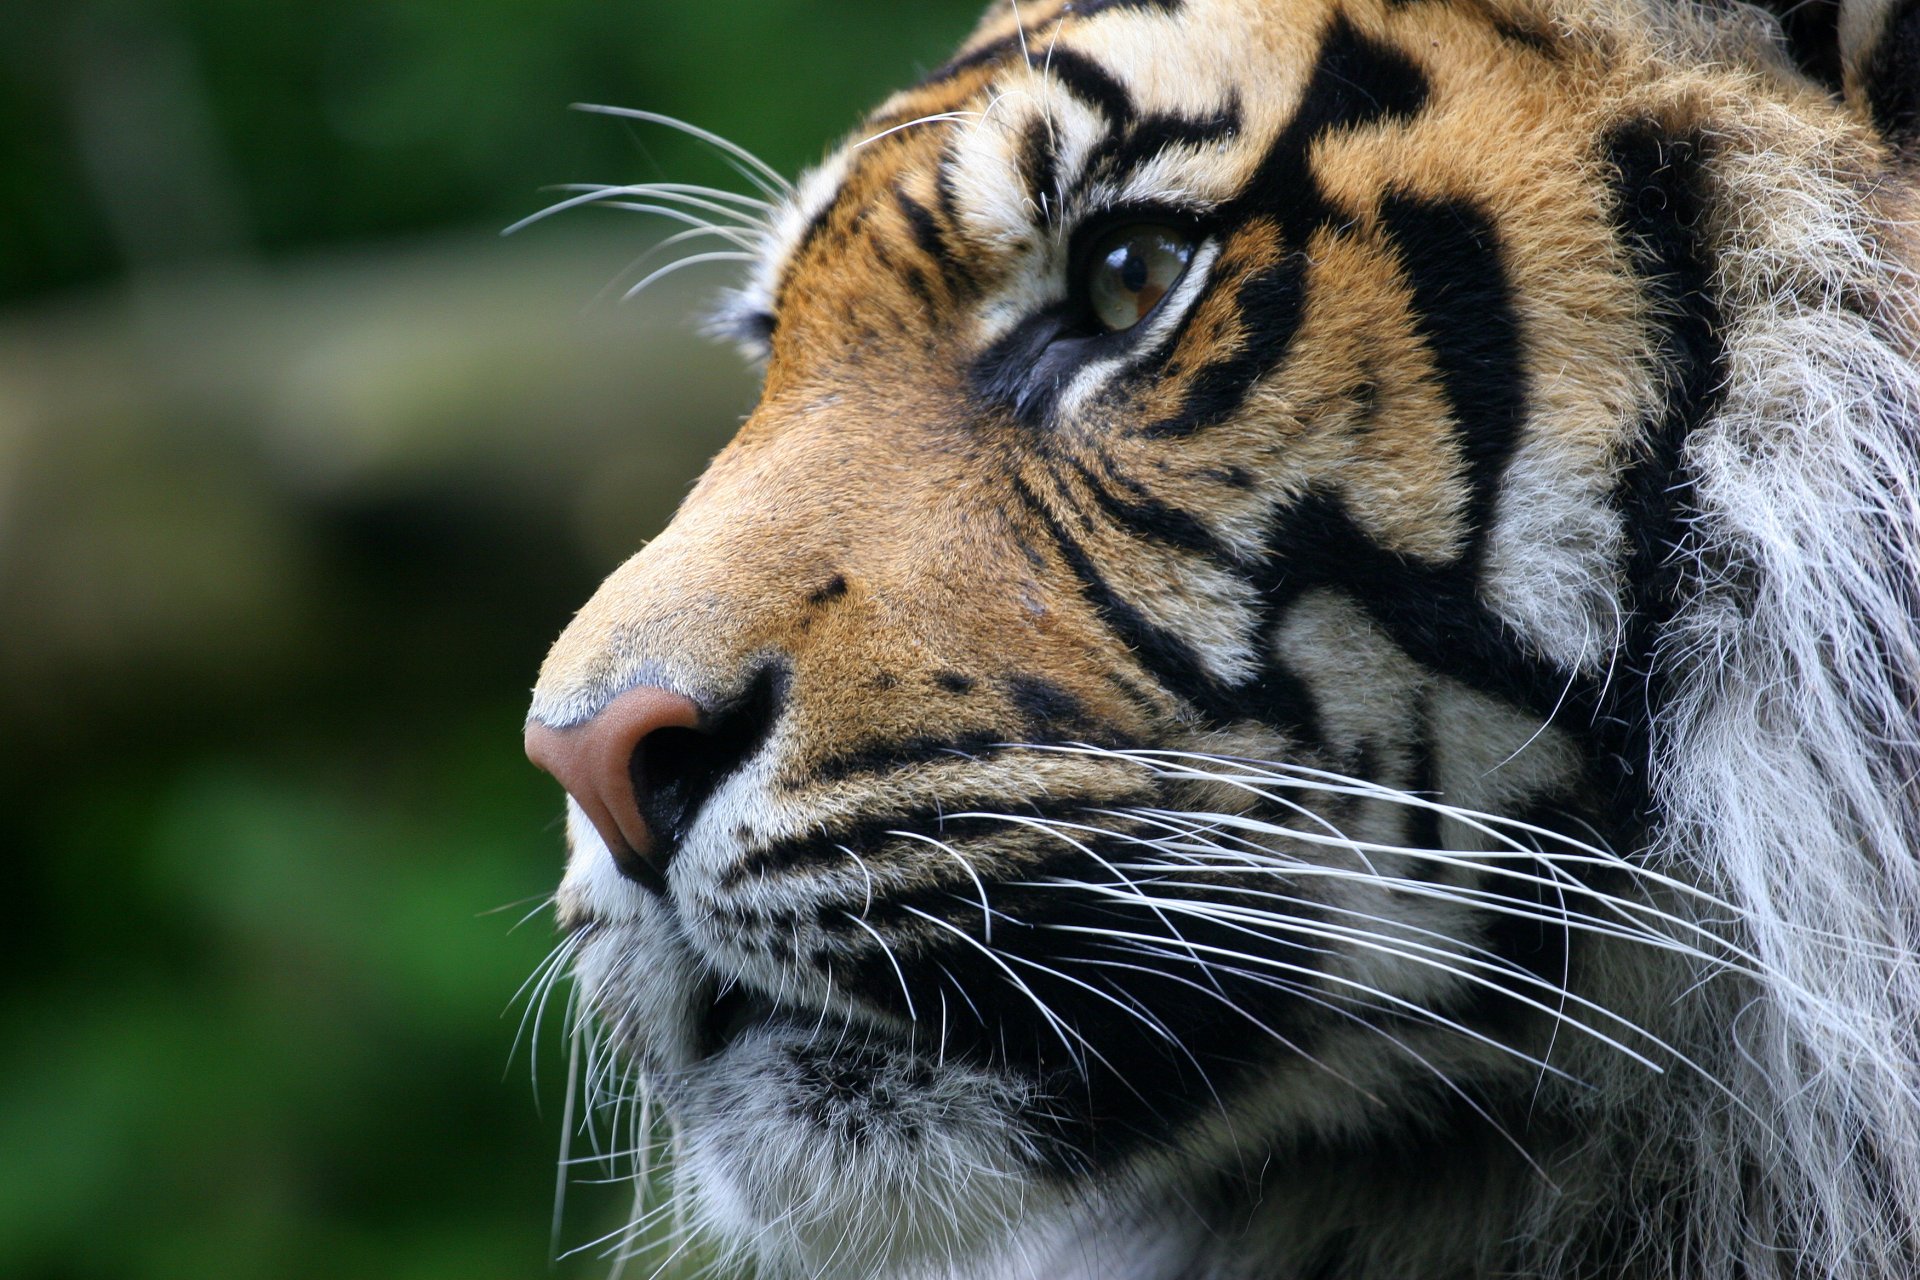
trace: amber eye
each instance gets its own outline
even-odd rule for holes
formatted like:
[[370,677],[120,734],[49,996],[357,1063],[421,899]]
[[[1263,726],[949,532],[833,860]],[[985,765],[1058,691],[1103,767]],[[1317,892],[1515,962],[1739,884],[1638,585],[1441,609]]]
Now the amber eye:
[[1119,227],[1098,241],[1088,262],[1085,285],[1094,318],[1110,332],[1127,330],[1146,317],[1179,280],[1193,255],[1195,244],[1189,235],[1176,227],[1142,223]]

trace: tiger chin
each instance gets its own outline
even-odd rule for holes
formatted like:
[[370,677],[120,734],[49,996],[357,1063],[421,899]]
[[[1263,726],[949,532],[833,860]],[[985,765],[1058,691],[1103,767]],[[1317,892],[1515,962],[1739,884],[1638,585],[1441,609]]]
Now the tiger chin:
[[603,1104],[656,1116],[670,1136],[666,1207],[721,1256],[770,1277],[1111,1277],[1120,1280],[1752,1280],[1920,1275],[1920,167],[1920,3],[1862,0],[1791,14],[1622,0],[1037,0],[995,5],[951,61],[884,103],[796,185],[730,150],[762,195],[654,183],[577,196],[668,211],[748,269],[717,324],[765,365],[761,402],[658,537],[612,575],[561,635],[538,678],[526,745],[568,791],[570,860],[556,901]]

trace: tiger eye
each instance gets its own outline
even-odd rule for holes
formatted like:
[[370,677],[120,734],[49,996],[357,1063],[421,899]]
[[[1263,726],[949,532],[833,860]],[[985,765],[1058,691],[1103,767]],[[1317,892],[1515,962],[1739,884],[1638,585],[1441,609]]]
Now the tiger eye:
[[1124,331],[1138,324],[1178,282],[1195,252],[1193,240],[1178,228],[1152,224],[1134,224],[1115,229],[1097,243],[1087,269],[1086,292],[1095,319],[1110,332]]

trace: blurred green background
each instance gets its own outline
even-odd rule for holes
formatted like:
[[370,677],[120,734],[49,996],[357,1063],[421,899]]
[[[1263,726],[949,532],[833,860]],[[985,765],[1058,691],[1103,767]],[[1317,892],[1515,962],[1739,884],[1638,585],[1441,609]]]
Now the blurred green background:
[[[937,63],[969,26],[978,0],[738,0],[726,5],[540,0],[347,4],[290,0],[11,0],[0,51],[0,845],[14,870],[0,932],[0,1274],[9,1277],[527,1277],[545,1274],[565,1056],[552,1017],[539,1045],[513,1054],[517,988],[554,941],[541,902],[561,867],[557,790],[519,757],[523,702],[545,646],[604,573],[648,537],[753,400],[752,376],[686,324],[727,269],[695,268],[626,305],[617,286],[660,229],[629,213],[574,211],[503,241],[498,229],[553,199],[538,188],[565,181],[739,180],[671,132],[566,112],[579,99],[665,111],[721,131],[792,173],[890,87]],[[571,1195],[560,1247],[579,1246],[620,1224],[626,1190],[582,1185]],[[605,1275],[590,1249],[556,1274]]]

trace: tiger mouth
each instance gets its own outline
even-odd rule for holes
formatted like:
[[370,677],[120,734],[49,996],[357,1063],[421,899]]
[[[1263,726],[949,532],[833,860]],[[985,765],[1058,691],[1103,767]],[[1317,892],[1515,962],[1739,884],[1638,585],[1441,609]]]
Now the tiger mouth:
[[801,1012],[783,1005],[736,982],[724,986],[711,998],[699,1016],[695,1030],[696,1057],[705,1063],[721,1056],[752,1031],[780,1024],[793,1024]]

